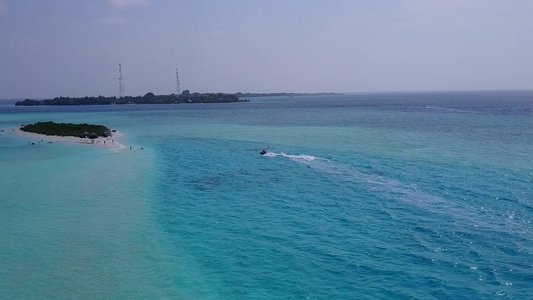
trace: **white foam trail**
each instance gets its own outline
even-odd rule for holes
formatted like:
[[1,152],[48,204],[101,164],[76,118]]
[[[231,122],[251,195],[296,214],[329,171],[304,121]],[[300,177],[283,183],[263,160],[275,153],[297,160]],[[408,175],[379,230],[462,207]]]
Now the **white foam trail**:
[[272,152],[268,152],[264,154],[263,155],[263,156],[268,157],[275,157],[279,155],[280,154],[277,154]]
[[416,184],[408,184],[377,174],[363,171],[355,167],[338,163],[327,159],[304,154],[298,155],[289,155],[282,152],[280,153],[268,152],[263,156],[276,157],[284,157],[296,162],[306,164],[316,170],[333,175],[339,179],[363,185],[368,190],[375,193],[386,194],[388,197],[399,198],[403,201],[416,205],[430,211],[438,212],[444,203],[448,202],[446,199],[427,193],[419,189]]
[[[514,220],[506,215],[507,222],[505,227],[501,228],[500,222],[488,222],[482,218],[476,208],[455,199],[449,199],[429,193],[419,188],[416,184],[412,184],[384,176],[368,170],[363,170],[356,167],[335,162],[328,159],[303,154],[299,155],[289,155],[282,152],[280,153],[267,152],[264,156],[275,157],[284,157],[296,162],[304,164],[320,172],[324,172],[344,181],[360,184],[362,188],[372,193],[381,194],[390,199],[395,199],[413,205],[430,212],[452,216],[456,223],[472,226],[483,227],[500,232],[524,231],[524,224],[510,224]],[[497,215],[491,218],[501,219]],[[525,225],[528,229],[531,225]]]
[[279,156],[283,157],[288,158],[294,161],[306,163],[304,162],[312,162],[320,158],[314,156],[302,154],[300,155],[289,155],[282,152],[281,153],[268,152],[262,156],[273,157]]

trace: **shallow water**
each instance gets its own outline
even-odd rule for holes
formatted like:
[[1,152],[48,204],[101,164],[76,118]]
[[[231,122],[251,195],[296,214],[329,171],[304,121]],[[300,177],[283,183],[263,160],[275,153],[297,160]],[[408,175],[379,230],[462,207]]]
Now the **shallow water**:
[[[410,93],[281,98],[257,98],[248,103],[197,105],[57,107],[15,107],[0,104],[0,153],[2,197],[0,204],[0,236],[5,246],[0,249],[0,295],[4,298],[113,298],[252,299],[440,299],[533,298],[533,250],[533,94],[529,92],[474,92],[466,93]],[[102,123],[125,132],[124,144],[133,148],[118,152],[75,145],[46,144],[28,145],[27,140],[11,135],[8,129],[21,124],[45,121]],[[263,148],[268,150],[267,156],[258,155]]]

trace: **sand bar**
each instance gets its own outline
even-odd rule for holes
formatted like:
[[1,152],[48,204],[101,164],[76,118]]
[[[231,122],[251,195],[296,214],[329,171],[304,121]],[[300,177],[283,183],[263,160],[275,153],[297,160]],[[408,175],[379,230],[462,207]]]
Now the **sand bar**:
[[125,149],[124,145],[120,143],[120,138],[124,136],[122,132],[117,131],[112,133],[112,136],[108,137],[99,137],[95,139],[83,138],[71,136],[56,136],[40,134],[22,131],[20,128],[13,128],[12,131],[15,135],[27,138],[34,139],[38,141],[57,143],[62,143],[82,145],[98,147],[110,149],[114,151]]

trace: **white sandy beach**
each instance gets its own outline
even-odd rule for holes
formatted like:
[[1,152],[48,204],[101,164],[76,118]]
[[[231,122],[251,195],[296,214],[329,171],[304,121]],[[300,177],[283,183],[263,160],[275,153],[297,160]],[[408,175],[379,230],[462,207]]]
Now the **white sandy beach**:
[[88,138],[82,138],[70,136],[53,136],[41,134],[26,132],[19,129],[21,128],[14,128],[11,130],[15,135],[27,138],[33,139],[44,142],[61,143],[84,145],[105,148],[115,151],[125,149],[124,145],[120,143],[120,138],[123,137],[123,133],[118,131],[112,133],[112,136],[108,137],[100,137],[93,140]]

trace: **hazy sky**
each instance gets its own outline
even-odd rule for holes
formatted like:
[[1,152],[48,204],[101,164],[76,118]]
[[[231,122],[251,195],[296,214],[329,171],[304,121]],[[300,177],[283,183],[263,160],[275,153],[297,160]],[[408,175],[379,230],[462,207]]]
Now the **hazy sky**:
[[179,69],[182,90],[218,92],[355,92],[501,89],[533,89],[533,0],[315,0],[189,0],[0,0],[0,98],[30,98],[64,96],[118,95],[118,64],[122,63],[125,95],[168,94],[176,92],[175,68]]

